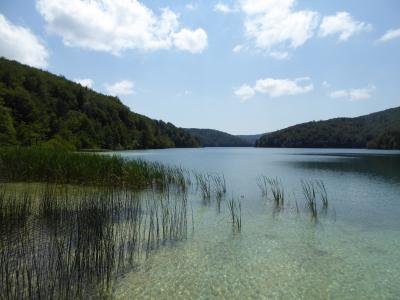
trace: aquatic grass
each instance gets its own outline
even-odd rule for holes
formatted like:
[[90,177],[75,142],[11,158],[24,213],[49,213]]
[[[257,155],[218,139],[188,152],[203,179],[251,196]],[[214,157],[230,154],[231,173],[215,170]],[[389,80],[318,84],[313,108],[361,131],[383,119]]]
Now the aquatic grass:
[[[152,251],[167,243],[179,241],[187,238],[187,195],[176,186],[160,192],[156,190],[142,195],[125,188],[107,187],[89,187],[46,184],[37,189],[37,195],[26,200],[23,192],[12,194],[19,202],[28,201],[37,208],[31,210],[25,226],[19,229],[0,232],[0,299],[60,299],[108,298],[111,294],[113,282],[122,273],[130,269],[150,255]],[[0,190],[0,195],[8,195],[4,188]]]
[[227,192],[225,176],[223,174],[219,175],[220,174],[215,174],[211,176],[211,178],[214,184],[215,190],[217,194],[224,194]]
[[307,180],[301,180],[302,189],[306,202],[306,207],[309,211],[312,218],[312,219],[316,220],[318,216],[317,208],[316,195],[316,188],[313,181]]
[[198,191],[199,189],[202,197],[203,203],[207,205],[211,204],[212,200],[215,199],[217,206],[218,213],[221,208],[221,203],[225,196],[227,191],[226,185],[226,181],[224,175],[216,174],[207,174],[209,173],[203,174],[194,172],[194,176],[196,180],[196,186]]
[[164,188],[168,185],[173,184],[184,190],[188,189],[188,181],[185,172],[182,168],[171,167],[155,162],[149,162],[142,160],[128,160],[119,156],[95,153],[78,153],[34,147],[25,148],[21,147],[0,148],[0,180],[8,181],[31,182],[41,182],[86,185],[125,187],[140,189],[151,187]]
[[[6,189],[7,182],[0,186],[0,222],[1,226],[0,235],[0,299],[26,298],[33,299],[50,298],[77,299],[109,297],[114,280],[122,273],[138,264],[143,258],[147,258],[154,249],[171,242],[180,241],[187,238],[187,193],[191,183],[189,174],[183,169],[140,160],[127,160],[120,157],[95,154],[63,152],[33,147],[0,149],[0,180],[28,182],[27,187],[24,191],[16,189],[12,192]],[[25,226],[14,226],[18,223]],[[194,223],[192,215],[192,227]]]
[[257,184],[261,191],[262,197],[268,198],[268,185],[269,185],[268,181],[268,177],[263,175],[257,178]]
[[316,180],[316,185],[322,202],[322,206],[325,211],[328,207],[328,196],[326,188],[324,182],[321,180]]
[[3,229],[6,226],[13,226],[23,224],[26,222],[29,216],[32,212],[32,200],[33,194],[26,191],[18,195],[16,191],[7,191],[4,186],[5,185],[0,185],[0,224]]
[[221,203],[225,196],[227,191],[226,187],[226,183],[225,176],[223,175],[216,174],[212,176],[213,186],[214,184],[214,190],[217,206],[217,211],[220,212],[221,208]]
[[[323,180],[318,179],[314,180],[301,180],[301,187],[303,196],[305,200],[305,207],[315,221],[318,217],[318,210],[326,214],[329,205],[327,189]],[[284,188],[281,181],[277,177],[259,176],[257,179],[257,184],[261,192],[262,197],[267,197],[269,194],[275,205],[275,212],[279,212],[283,208],[285,208],[285,195]],[[296,213],[300,215],[300,209],[295,194],[293,194],[295,209]],[[288,202],[290,208],[290,198]],[[321,200],[321,205],[317,204]]]
[[267,177],[266,180],[269,185],[273,198],[274,201],[277,208],[283,208],[284,206],[284,198],[285,200],[284,193],[284,188],[280,180],[276,177],[275,178]]
[[211,178],[209,174],[205,174],[195,173],[195,177],[197,186],[197,189],[199,189],[201,193],[202,199],[205,204],[210,204],[211,202]]
[[310,213],[313,219],[317,219],[318,215],[318,198],[321,202],[320,209],[323,213],[326,213],[329,205],[328,200],[328,195],[325,184],[322,180],[317,179],[315,180],[302,180],[301,183],[304,197],[306,201],[306,206]]
[[235,198],[231,197],[227,202],[228,207],[230,212],[231,217],[232,227],[235,232],[241,232],[242,223],[241,210],[241,201],[239,200],[235,200]]

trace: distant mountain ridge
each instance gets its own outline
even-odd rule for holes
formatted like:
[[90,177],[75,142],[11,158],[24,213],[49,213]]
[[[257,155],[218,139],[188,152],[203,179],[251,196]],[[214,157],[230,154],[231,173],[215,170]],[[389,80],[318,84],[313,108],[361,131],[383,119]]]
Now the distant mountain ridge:
[[400,149],[400,107],[397,107],[354,118],[336,118],[324,121],[314,121],[296,125],[261,136],[256,143],[256,147],[278,147],[301,148],[365,148],[388,149]]
[[200,147],[200,142],[186,131],[175,127],[173,124],[155,120],[133,112],[116,97],[103,95],[62,77],[0,57],[0,146],[13,145],[29,146],[34,145],[40,145],[73,149],[135,149],[185,147]]
[[247,140],[238,136],[232,135],[218,130],[210,129],[185,128],[184,128],[183,129],[187,132],[198,139],[203,147],[250,147],[255,145]]
[[246,135],[236,135],[236,137],[238,137],[243,140],[247,142],[253,146],[254,146],[256,142],[261,136],[265,134],[264,132],[264,134],[260,134]]

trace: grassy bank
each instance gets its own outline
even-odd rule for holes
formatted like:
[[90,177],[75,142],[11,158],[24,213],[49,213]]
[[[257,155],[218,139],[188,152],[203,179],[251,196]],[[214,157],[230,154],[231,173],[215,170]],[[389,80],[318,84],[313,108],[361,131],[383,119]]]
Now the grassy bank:
[[4,181],[63,183],[85,185],[143,188],[154,186],[162,188],[171,183],[186,188],[185,172],[179,168],[170,167],[154,162],[148,162],[141,160],[127,160],[118,156],[111,156],[89,153],[79,153],[41,148],[32,147],[28,148],[16,147],[4,148],[0,150],[0,178]]

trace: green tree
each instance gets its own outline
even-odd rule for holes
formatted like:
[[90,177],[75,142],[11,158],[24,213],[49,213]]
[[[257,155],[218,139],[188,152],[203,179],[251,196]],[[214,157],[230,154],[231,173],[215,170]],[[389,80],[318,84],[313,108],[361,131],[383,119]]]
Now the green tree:
[[4,107],[4,104],[2,98],[0,98],[0,145],[13,145],[17,143],[16,136],[16,131],[14,127],[10,111],[8,108]]
[[130,111],[118,98],[100,94],[64,78],[2,58],[0,58],[0,96],[3,100],[0,113],[2,130],[1,135],[0,146],[15,143],[23,145],[32,145],[41,144],[53,147],[96,148],[123,149],[146,148],[159,148],[175,146],[188,147],[199,146],[198,141],[185,131],[176,127],[171,124],[166,126],[164,122],[154,120]]

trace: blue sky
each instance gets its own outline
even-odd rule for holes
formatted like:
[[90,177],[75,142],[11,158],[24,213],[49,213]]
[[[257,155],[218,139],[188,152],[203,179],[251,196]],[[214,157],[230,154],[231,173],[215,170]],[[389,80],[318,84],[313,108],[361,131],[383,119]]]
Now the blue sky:
[[0,55],[33,65],[81,82],[99,92],[116,95],[134,111],[156,119],[163,119],[181,127],[212,128],[235,134],[247,134],[267,132],[305,121],[326,119],[341,116],[356,116],[400,105],[400,0],[357,0],[315,1],[307,0],[168,1],[104,0],[1,0],[0,5]]

